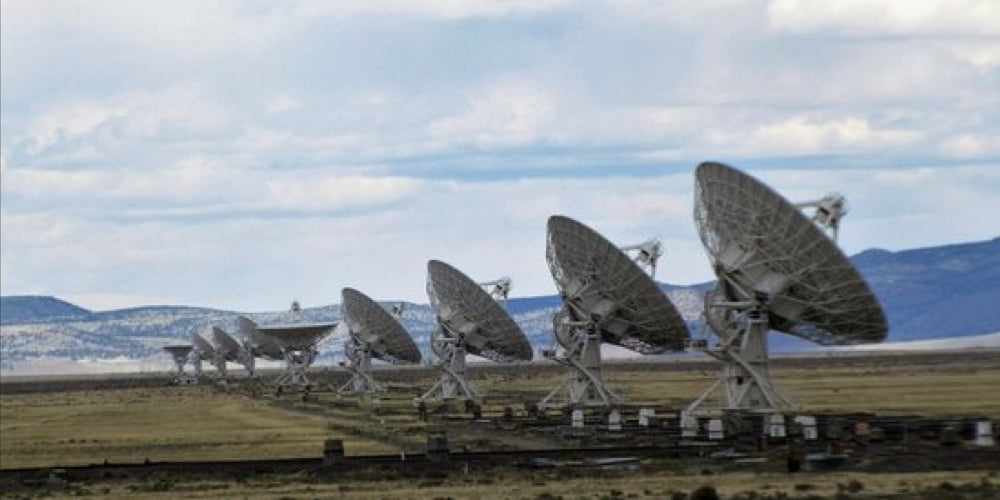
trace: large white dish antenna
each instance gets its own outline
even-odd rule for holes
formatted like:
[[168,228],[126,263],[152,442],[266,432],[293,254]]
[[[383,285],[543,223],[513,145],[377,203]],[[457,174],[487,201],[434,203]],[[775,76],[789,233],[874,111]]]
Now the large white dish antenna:
[[216,350],[216,355],[223,357],[226,361],[237,362],[244,365],[250,377],[255,377],[255,361],[253,352],[248,342],[242,344],[227,332],[217,327],[213,327],[212,334],[213,344]]
[[238,362],[240,359],[240,353],[241,347],[237,341],[225,331],[218,327],[212,327],[212,342],[217,354],[221,356],[227,361]]
[[334,323],[290,324],[259,325],[254,328],[256,332],[269,338],[280,347],[285,364],[285,373],[278,377],[274,382],[277,387],[293,386],[301,388],[307,391],[312,387],[306,373],[318,354],[315,346],[324,337],[330,334],[338,325]]
[[478,392],[468,383],[466,376],[466,354],[470,353],[498,362],[526,361],[532,359],[532,349],[524,333],[505,310],[477,283],[453,267],[441,261],[431,260],[428,265],[427,291],[431,304],[437,313],[438,327],[431,335],[431,346],[439,359],[438,367],[441,371],[441,378],[428,392],[415,400],[419,404],[439,393],[443,401],[448,401],[460,395],[467,401],[479,400]]
[[[554,350],[546,353],[571,369],[568,379],[540,403],[540,407],[567,406],[610,406],[621,402],[621,397],[606,387],[601,371],[600,345],[604,341],[646,354],[683,350],[689,338],[687,326],[674,306],[649,275],[628,255],[588,226],[566,216],[551,216],[547,225],[547,260],[564,305],[553,318],[555,338],[564,349],[563,356],[556,356]],[[658,258],[660,250],[656,244],[655,251]]]
[[202,361],[208,361],[214,364],[215,356],[215,350],[211,343],[198,333],[194,331],[191,335],[193,349],[190,355],[197,376],[202,376]]
[[548,222],[547,258],[551,272],[564,303],[563,313],[570,322],[593,321],[599,330],[603,342],[614,344],[645,354],[684,350],[689,338],[689,331],[679,312],[649,275],[640,268],[634,260],[598,233],[584,224],[565,216],[551,216]]
[[466,352],[498,362],[526,361],[532,359],[532,348],[524,333],[507,312],[477,283],[449,264],[432,259],[428,264],[427,293],[447,336],[463,335]]
[[374,358],[396,364],[417,363],[421,362],[421,354],[417,346],[405,329],[392,315],[376,302],[364,294],[352,288],[343,288],[342,293],[342,320],[346,322],[352,336],[371,346],[372,354]]
[[887,334],[886,320],[881,306],[868,285],[840,249],[817,225],[786,199],[756,179],[727,165],[709,162],[700,164],[696,171],[694,216],[700,235],[728,299],[743,301],[763,299],[767,302],[770,328],[804,338],[822,345],[838,345],[881,342]]
[[255,322],[243,316],[238,316],[236,320],[237,326],[237,330],[248,346],[253,356],[260,357],[272,360],[282,360],[283,356],[281,346],[272,338],[260,332]]
[[711,259],[717,278],[716,287],[706,295],[704,320],[717,337],[717,342],[710,346],[705,342],[706,352],[723,362],[723,373],[718,381],[686,409],[688,416],[703,409],[707,398],[719,387],[725,387],[725,404],[708,410],[736,409],[763,412],[779,411],[794,405],[771,382],[768,370],[767,331],[774,329],[824,345],[838,345],[879,342],[885,339],[887,328],[882,308],[867,284],[847,258],[817,224],[822,224],[836,232],[842,215],[846,212],[846,202],[840,196],[798,205],[816,207],[817,213],[810,219],[798,208],[755,178],[724,164],[707,161],[696,169],[694,216],[701,239]]
[[332,332],[336,326],[336,323],[319,323],[317,324],[260,325],[256,327],[258,331],[268,336],[283,349],[300,350],[306,350],[312,348],[323,338]]
[[340,389],[340,393],[384,392],[385,386],[374,379],[371,364],[372,358],[379,359],[395,364],[420,363],[421,354],[415,343],[402,325],[388,312],[376,302],[364,294],[352,288],[343,288],[342,293],[341,311],[343,320],[350,332],[350,337],[345,343],[346,368],[351,372],[352,376]]

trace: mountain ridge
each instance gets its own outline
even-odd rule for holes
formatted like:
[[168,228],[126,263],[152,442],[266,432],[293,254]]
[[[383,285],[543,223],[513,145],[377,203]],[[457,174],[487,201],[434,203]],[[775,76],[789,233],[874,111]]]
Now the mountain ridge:
[[[930,338],[970,336],[1000,331],[1000,256],[1000,237],[989,240],[896,251],[868,249],[850,257],[883,305],[890,325],[889,341],[921,340]],[[165,344],[187,341],[191,332],[214,325],[235,331],[235,316],[244,314],[261,323],[287,322],[293,318],[289,312],[268,312],[246,313],[194,306],[143,306],[109,311],[93,312],[53,297],[14,296],[2,298],[5,322],[0,323],[0,348],[5,366],[44,356],[60,356],[81,359],[117,357],[144,358],[163,356],[159,349]],[[511,298],[506,307],[536,349],[552,345],[551,315],[562,303],[557,295]],[[704,292],[712,282],[687,285],[659,284],[679,311],[693,333],[697,332]],[[408,302],[402,321],[426,356],[430,355],[429,336],[435,325],[435,312],[426,304]],[[773,352],[786,352],[816,348],[812,343],[787,335],[771,335],[770,345]],[[339,321],[339,305],[331,304],[302,310],[298,316],[301,321]],[[336,362],[343,338],[339,334],[331,336],[321,344],[321,361]],[[17,319],[20,323],[7,323],[11,318]],[[394,301],[380,301],[387,305]]]

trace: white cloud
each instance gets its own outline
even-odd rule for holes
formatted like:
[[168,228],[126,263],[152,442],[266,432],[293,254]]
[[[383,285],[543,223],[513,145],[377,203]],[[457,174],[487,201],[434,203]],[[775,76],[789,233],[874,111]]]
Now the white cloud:
[[[855,152],[886,148],[894,148],[911,145],[921,139],[921,132],[907,130],[875,129],[866,119],[852,116],[832,119],[816,118],[804,116],[795,116],[778,122],[763,124],[745,136],[736,138],[737,143],[742,142],[738,147],[745,154],[797,154],[808,155],[834,153],[849,151]],[[718,141],[724,146],[729,138],[721,134]]]
[[271,113],[279,113],[296,109],[300,107],[301,105],[300,101],[294,97],[288,94],[283,93],[270,98],[265,104],[265,109]]
[[24,130],[24,135],[12,137],[14,144],[22,143],[29,155],[43,156],[52,151],[63,152],[67,150],[91,150],[86,158],[95,159],[126,144],[136,147],[145,147],[139,142],[177,137],[190,138],[197,137],[224,123],[227,117],[222,107],[207,98],[197,88],[175,87],[155,92],[144,91],[124,92],[99,100],[84,98],[51,104],[32,118]]
[[312,175],[303,172],[302,176],[281,176],[266,182],[267,198],[261,201],[268,206],[275,208],[303,210],[322,210],[364,207],[402,199],[420,189],[423,183],[414,179],[398,177],[374,177],[326,175]]
[[916,35],[970,37],[1000,35],[1000,4],[991,0],[835,0],[818,2],[807,0],[772,0],[768,6],[768,19],[772,28],[780,32],[799,34],[808,33],[830,33],[840,35],[881,36]]
[[301,11],[304,15],[324,15],[341,17],[365,14],[394,15],[406,14],[439,17],[447,19],[460,19],[472,17],[493,17],[531,15],[561,8],[573,4],[575,0],[511,0],[500,2],[488,0],[437,0],[421,2],[411,2],[404,0],[380,0],[361,2],[332,2],[320,0],[313,0],[300,3]]
[[517,82],[498,82],[466,98],[467,109],[460,115],[442,118],[429,125],[429,132],[432,138],[455,142],[469,141],[477,145],[486,147],[523,145],[536,141],[552,131],[557,110],[555,100],[543,90]]
[[[239,309],[281,308],[292,296],[311,304],[334,302],[339,286],[353,284],[376,296],[422,300],[426,258],[443,258],[476,276],[512,275],[521,294],[553,292],[544,259],[544,222],[551,213],[571,214],[622,244],[660,235],[668,251],[661,278],[678,283],[709,279],[707,263],[691,221],[691,168],[705,158],[726,158],[752,166],[796,165],[795,169],[752,171],[792,197],[812,198],[831,189],[845,191],[854,207],[843,231],[845,246],[853,252],[872,245],[899,248],[990,237],[999,229],[982,206],[995,205],[1000,93],[996,93],[997,19],[990,4],[920,2],[773,2],[766,11],[754,0],[721,3],[683,2],[214,2],[208,3],[2,2],[3,92],[0,96],[3,292],[105,297],[160,297]],[[884,169],[844,169],[841,165],[886,165]],[[955,167],[957,161],[986,167]]]
[[945,155],[957,158],[966,159],[991,155],[1000,155],[1000,136],[975,133],[967,133],[963,134],[957,134],[945,139],[941,145],[941,149]]

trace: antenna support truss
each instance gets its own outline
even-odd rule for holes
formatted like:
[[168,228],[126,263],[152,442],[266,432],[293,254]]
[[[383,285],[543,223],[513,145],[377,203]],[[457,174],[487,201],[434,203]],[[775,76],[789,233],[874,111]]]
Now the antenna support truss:
[[[564,301],[564,308],[557,312],[553,319],[555,338],[564,348],[563,354],[557,355],[555,348],[543,350],[542,355],[570,369],[566,379],[538,404],[538,408],[579,407],[607,407],[619,405],[623,402],[623,398],[608,387],[603,378],[600,346],[603,342],[601,331],[601,317],[612,317],[617,307],[612,301],[604,300],[588,311],[578,310],[572,297]],[[587,285],[583,285],[576,296],[581,297]],[[573,318],[589,318],[585,321],[574,321]]]
[[651,277],[655,278],[656,268],[658,259],[663,255],[662,245],[658,239],[654,238],[650,238],[642,243],[620,247],[620,249],[627,254],[648,273]]
[[477,283],[480,286],[496,301],[502,304],[505,309],[506,307],[508,298],[512,285],[512,279],[506,276],[502,277],[492,281]]
[[309,368],[315,360],[318,354],[317,350],[313,347],[306,349],[297,349],[282,347],[282,351],[285,364],[285,372],[283,373],[274,380],[274,385],[280,389],[289,386],[298,387],[308,391],[311,387],[311,382],[306,374]]
[[842,217],[848,213],[848,205],[845,197],[839,193],[830,193],[820,199],[797,203],[793,205],[799,209],[811,208],[815,209],[810,219],[817,224],[820,228],[829,233],[832,240],[836,242],[839,235],[839,227]]
[[569,368],[570,372],[561,384],[557,387],[538,404],[538,408],[582,407],[607,407],[619,405],[623,402],[623,398],[608,387],[603,379],[600,346],[602,342],[601,335],[594,323],[577,323],[556,319],[556,338],[569,340],[564,344],[565,350],[561,356],[557,355],[555,349],[542,350],[542,355]]
[[[718,343],[712,346],[706,341],[697,344],[709,355],[723,363],[722,373],[719,379],[684,410],[684,414],[690,416],[706,413],[711,414],[726,410],[741,410],[768,413],[792,409],[797,405],[774,386],[769,375],[767,334],[769,330],[768,314],[765,306],[758,302],[748,308],[739,303],[725,303],[717,300],[718,294],[713,290],[706,293],[706,311],[703,317],[703,326],[707,324],[718,335]],[[706,405],[706,401],[721,388],[725,391],[725,404]]]
[[341,394],[360,394],[365,393],[374,394],[386,392],[386,387],[373,378],[372,367],[372,351],[370,345],[352,337],[344,343],[344,352],[347,362],[341,364],[352,374],[350,378],[337,392]]
[[441,401],[447,402],[459,397],[467,401],[480,401],[480,394],[468,381],[466,375],[466,359],[465,336],[459,332],[449,331],[451,336],[444,335],[444,330],[448,328],[443,324],[432,333],[431,340],[432,347],[439,360],[436,364],[441,373],[439,380],[426,393],[414,399],[414,404],[418,405],[439,395]]

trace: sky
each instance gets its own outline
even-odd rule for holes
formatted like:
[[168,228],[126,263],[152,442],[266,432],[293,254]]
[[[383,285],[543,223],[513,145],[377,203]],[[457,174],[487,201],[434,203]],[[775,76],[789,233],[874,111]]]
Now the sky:
[[665,251],[656,279],[680,285],[708,281],[713,277],[693,220],[693,171],[701,161],[724,161],[761,179],[791,200],[809,200],[835,190],[846,195],[851,209],[841,228],[840,245],[849,255],[871,248],[896,250],[988,239],[1000,235],[1000,6],[995,0],[939,0],[507,1],[73,1],[4,0],[0,6],[0,295],[53,295],[94,310],[158,304],[203,306],[248,312],[282,310],[295,298],[305,307],[339,302],[341,287],[354,287],[375,298],[425,302],[426,261],[443,259],[480,282],[510,275],[515,297],[556,293],[545,259],[545,224],[551,214],[569,215],[623,246],[657,236]]

